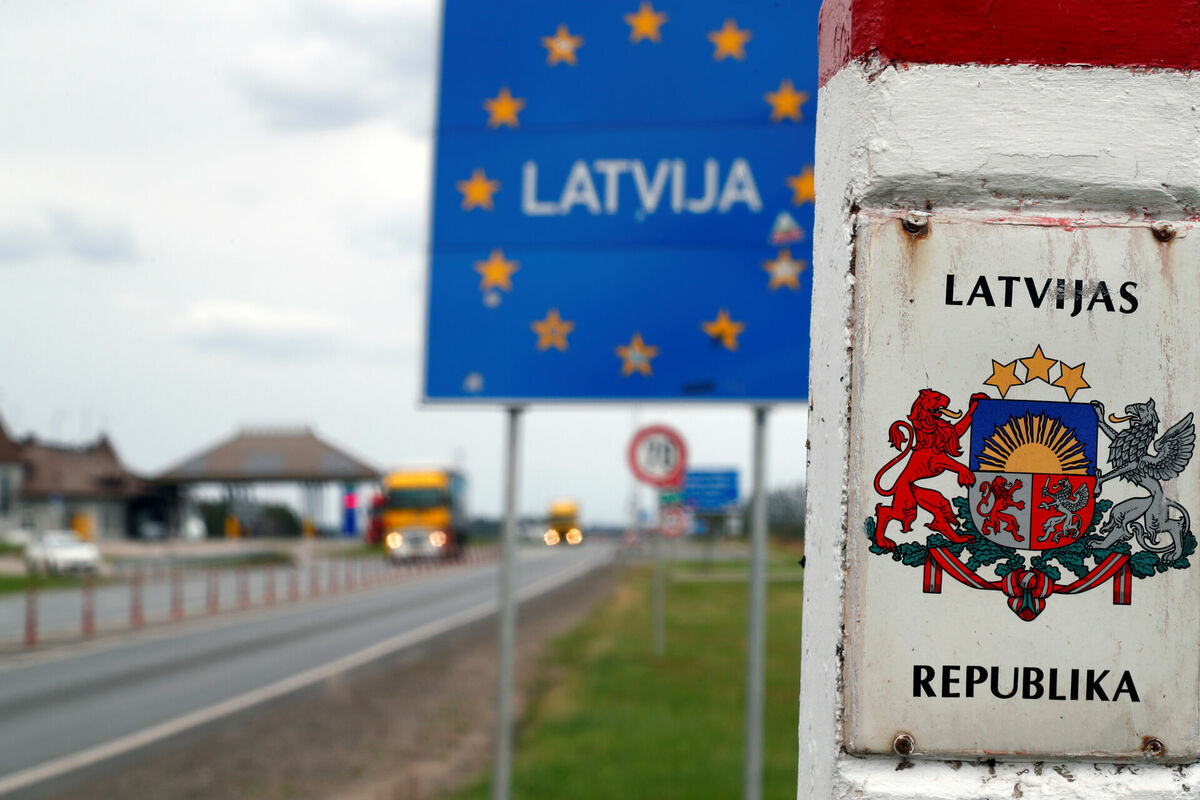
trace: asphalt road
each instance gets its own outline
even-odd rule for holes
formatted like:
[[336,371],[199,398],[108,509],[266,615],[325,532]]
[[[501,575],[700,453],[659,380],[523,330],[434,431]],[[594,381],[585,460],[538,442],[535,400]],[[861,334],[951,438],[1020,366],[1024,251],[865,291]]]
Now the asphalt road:
[[[0,663],[0,794],[20,790],[148,745],[301,688],[481,618],[495,611],[497,566],[491,563],[432,572],[373,588],[177,626],[159,628],[151,635],[128,635]],[[515,585],[523,597],[548,591],[610,561],[613,550],[600,543],[579,549],[520,549]]]

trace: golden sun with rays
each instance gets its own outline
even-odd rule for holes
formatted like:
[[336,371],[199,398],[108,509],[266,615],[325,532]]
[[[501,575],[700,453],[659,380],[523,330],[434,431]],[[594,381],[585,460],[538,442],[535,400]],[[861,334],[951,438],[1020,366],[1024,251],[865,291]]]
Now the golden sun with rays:
[[1043,413],[1036,415],[1028,412],[1020,417],[1011,417],[984,440],[982,452],[977,456],[981,468],[1011,472],[1065,474],[1086,474],[1089,464],[1083,445],[1076,437],[1073,430],[1057,419],[1049,418]]

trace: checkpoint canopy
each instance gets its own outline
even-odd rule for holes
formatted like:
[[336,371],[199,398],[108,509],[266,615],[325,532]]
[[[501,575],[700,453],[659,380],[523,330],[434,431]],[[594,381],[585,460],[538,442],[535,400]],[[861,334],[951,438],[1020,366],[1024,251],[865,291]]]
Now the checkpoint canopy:
[[815,42],[818,1],[563,3],[551,0],[446,0],[444,15],[428,305],[425,399],[430,401],[631,400],[789,401],[807,396],[816,64]]

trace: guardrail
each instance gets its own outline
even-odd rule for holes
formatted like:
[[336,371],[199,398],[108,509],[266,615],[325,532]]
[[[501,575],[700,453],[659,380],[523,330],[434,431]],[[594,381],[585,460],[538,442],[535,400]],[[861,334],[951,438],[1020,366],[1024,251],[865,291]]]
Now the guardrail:
[[[9,640],[0,631],[0,650],[12,645],[28,650],[51,643],[80,641],[106,634],[122,633],[228,613],[303,603],[327,596],[368,590],[431,573],[493,562],[499,558],[498,546],[468,548],[461,559],[443,562],[416,562],[399,566],[371,557],[314,560],[303,564],[223,568],[188,568],[169,565],[136,568],[120,580],[99,585],[91,578],[78,589],[42,590],[32,581],[24,594],[24,609],[18,610],[19,601],[0,602],[0,623],[17,635]],[[286,585],[286,592],[279,592],[280,585]]]

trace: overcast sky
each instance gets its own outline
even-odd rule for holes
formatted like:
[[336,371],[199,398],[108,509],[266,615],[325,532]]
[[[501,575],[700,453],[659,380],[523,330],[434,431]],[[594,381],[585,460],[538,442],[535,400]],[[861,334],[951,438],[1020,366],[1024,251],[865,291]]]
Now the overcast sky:
[[[427,409],[419,406],[431,142],[439,5],[428,0],[123,0],[41,0],[0,5],[0,108],[0,332],[0,412],[9,431],[76,443],[106,430],[129,466],[151,475],[246,424],[304,424],[381,467],[412,460],[458,463],[469,472],[474,511],[494,515],[501,508],[504,419],[501,410]],[[525,417],[520,505],[532,514],[560,495],[581,498],[586,521],[624,520],[631,488],[623,453],[635,425],[667,421],[686,435],[695,466],[739,466],[747,484],[752,416],[747,408],[648,406],[533,407]],[[804,477],[806,423],[803,407],[784,407],[770,416],[769,484],[793,484]]]

